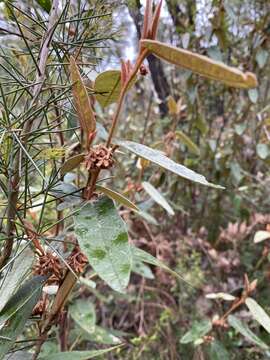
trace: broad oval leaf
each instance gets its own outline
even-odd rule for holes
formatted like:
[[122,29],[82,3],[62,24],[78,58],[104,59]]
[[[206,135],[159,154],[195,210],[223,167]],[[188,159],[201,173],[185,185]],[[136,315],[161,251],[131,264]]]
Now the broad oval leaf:
[[142,185],[144,189],[149,195],[152,199],[162,207],[168,212],[168,214],[173,216],[175,214],[174,211],[165,198],[161,195],[159,191],[148,182],[142,182]]
[[68,159],[67,160],[63,165],[60,170],[61,177],[62,176],[66,174],[66,173],[71,171],[75,168],[79,166],[83,161],[85,157],[85,155],[83,154],[78,154],[73,156]]
[[255,344],[264,350],[268,350],[269,349],[268,345],[267,345],[250,330],[244,323],[234,316],[233,315],[229,315],[228,318],[228,323],[236,330],[240,333],[247,339],[251,342]]
[[175,162],[167,157],[161,152],[153,149],[141,144],[130,141],[124,140],[115,140],[115,143],[123,147],[139,156],[148,160],[182,177],[192,181],[197,182],[203,185],[209,186],[221,189],[224,189],[224,187],[217,185],[211,183],[207,181],[205,177],[191,170],[186,167]]
[[254,318],[255,319],[261,324],[268,333],[270,333],[270,318],[268,314],[265,311],[255,300],[251,298],[247,298],[245,302],[251,313]]
[[192,324],[192,328],[181,338],[180,343],[184,344],[192,342],[195,342],[199,339],[206,335],[212,328],[212,324],[210,320],[202,320],[204,321],[196,322],[196,321]]
[[70,306],[69,309],[70,314],[73,319],[80,327],[86,331],[87,331],[95,326],[96,321],[96,317],[94,305],[88,300],[78,299],[75,303]]
[[101,356],[119,347],[120,346],[115,346],[106,349],[100,350],[80,351],[62,352],[46,355],[48,356],[42,356],[38,358],[41,360],[86,360]]
[[228,352],[224,346],[219,341],[215,340],[210,343],[208,352],[209,356],[209,360],[230,360],[231,358],[230,354]]
[[[43,285],[46,279],[41,276],[37,276],[29,281],[15,294],[16,296],[11,298],[1,313],[3,319],[4,309],[6,309],[9,311],[10,308],[14,309],[11,318],[9,315],[8,319],[9,321],[1,328],[0,333],[0,359],[2,359],[7,352],[11,349],[16,340],[17,336],[21,334],[24,328],[25,324],[31,313],[34,307],[38,301],[41,295]],[[21,292],[26,293],[27,291],[28,295],[26,301],[15,311],[15,307],[18,300],[21,296]],[[17,301],[14,300],[17,299]]]
[[257,231],[254,237],[254,243],[258,243],[268,239],[270,238],[270,232],[268,231]]
[[[100,73],[95,80],[94,87],[95,96],[100,105],[104,108],[113,103],[117,102],[119,98],[121,90],[121,72],[118,70],[107,70],[107,71]],[[128,87],[129,90],[132,87],[136,80],[136,78],[133,79]]]
[[113,190],[97,184],[96,187],[96,189],[100,191],[109,197],[123,205],[130,208],[131,209],[137,211],[139,211],[139,209],[136,205],[123,195]]
[[230,86],[238,88],[254,88],[258,85],[256,76],[250,72],[245,73],[236,68],[228,66],[223,63],[193,52],[187,50],[176,48],[158,41],[146,39],[140,41],[142,46],[150,51],[162,59],[181,67],[203,76],[207,78],[220,81]]
[[96,128],[96,122],[94,113],[92,109],[92,105],[85,86],[81,77],[80,72],[74,58],[72,56],[70,59],[70,73],[72,84],[72,91],[74,99],[75,107],[78,114],[79,119],[81,127],[86,133],[87,135],[94,132]]
[[178,130],[175,133],[177,139],[179,139],[183,144],[187,146],[188,150],[196,155],[200,155],[200,150],[196,144],[185,134],[182,131]]
[[111,287],[116,291],[123,292],[128,284],[130,276],[132,259],[130,246],[128,242],[128,236],[125,224],[117,211],[112,200],[106,197],[103,197],[94,202],[89,202],[77,211],[74,217],[75,225],[75,233],[81,248],[85,254],[96,273]]

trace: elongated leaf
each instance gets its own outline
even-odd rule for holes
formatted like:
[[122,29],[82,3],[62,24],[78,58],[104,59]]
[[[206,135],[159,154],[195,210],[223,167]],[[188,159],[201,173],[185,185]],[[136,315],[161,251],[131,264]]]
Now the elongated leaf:
[[72,56],[70,59],[70,73],[72,84],[72,89],[74,100],[76,111],[77,111],[81,127],[85,131],[87,135],[94,132],[96,128],[96,124],[94,112],[93,112],[90,99],[88,95],[87,91],[82,79],[78,68],[74,58]]
[[83,154],[78,154],[74,156],[73,156],[68,159],[67,160],[63,165],[60,170],[60,172],[61,176],[62,176],[68,172],[72,171],[74,169],[80,165],[80,163],[82,163],[85,157],[85,155]]
[[200,150],[196,144],[185,134],[182,131],[178,130],[175,132],[176,138],[177,138],[185,145],[186,145],[189,150],[196,155],[200,155]]
[[196,321],[192,324],[192,328],[181,338],[180,343],[184,344],[192,342],[194,342],[199,339],[201,338],[209,332],[212,328],[212,324],[210,320],[202,320],[204,321],[196,322]]
[[270,332],[270,318],[268,314],[265,311],[255,300],[251,298],[247,298],[245,302],[250,311],[253,316],[264,328],[269,334]]
[[167,211],[169,215],[173,215],[175,214],[174,211],[169,204],[165,198],[161,195],[159,191],[152,186],[149,182],[142,182],[142,185],[145,191],[149,194],[151,198]]
[[[38,276],[30,280],[24,287],[25,292],[28,288],[29,293],[29,297],[24,303],[17,311],[13,311],[13,313],[8,322],[1,328],[0,333],[0,359],[3,359],[4,355],[10,350],[16,340],[17,336],[21,334],[24,328],[25,324],[41,295],[42,290],[42,286],[45,280],[44,277]],[[15,302],[13,297],[8,303],[5,308],[8,309],[13,308]],[[20,296],[20,289],[18,292]],[[1,314],[3,314],[3,308]]]
[[74,217],[75,225],[75,232],[82,250],[84,252],[95,271],[104,281],[116,291],[123,292],[129,281],[130,276],[132,256],[125,224],[117,212],[112,200],[106,197],[102,197],[95,202],[88,203],[82,208],[78,212]]
[[42,357],[42,356],[38,359],[43,360],[86,360],[101,356],[119,347],[120,346],[116,346],[101,350],[81,351],[61,352]]
[[[104,108],[113,103],[117,102],[119,98],[121,90],[121,72],[118,70],[107,70],[107,71],[100,73],[95,80],[94,87],[95,96],[100,105]],[[134,84],[137,78],[134,79],[131,83],[128,88],[130,89]]]
[[270,238],[270,232],[268,231],[257,231],[254,237],[254,243],[258,243],[268,239]]
[[15,293],[22,284],[28,274],[30,273],[34,258],[33,253],[30,249],[25,249],[14,261],[9,270],[7,276],[3,278],[0,287],[0,312],[7,302],[10,297]]
[[113,190],[97,184],[96,187],[96,189],[102,192],[109,197],[123,205],[133,210],[138,211],[139,211],[139,208],[127,198],[123,195]]
[[50,12],[52,3],[51,4],[51,0],[36,0],[39,5],[48,13]]
[[86,329],[87,328],[82,328],[82,327],[76,331],[77,336],[80,336],[81,340],[84,341],[90,341],[94,343],[109,345],[116,345],[121,343],[121,340],[113,333],[110,330],[97,325],[95,325]]
[[217,185],[211,183],[207,181],[205,177],[193,171],[182,165],[176,163],[172,160],[165,156],[164,154],[157,150],[155,150],[144,145],[130,141],[122,140],[117,140],[116,143],[121,146],[141,157],[147,159],[163,168],[168,170],[182,177],[192,181],[200,183],[200,184],[217,188],[223,189],[224,187]]
[[228,319],[228,323],[236,330],[240,333],[247,339],[251,342],[255,344],[264,350],[265,350],[269,349],[268,345],[267,345],[252,332],[246,325],[233,315],[229,315]]
[[258,86],[256,77],[253,73],[247,72],[245,73],[236,68],[228,66],[223,63],[187,50],[176,48],[166,44],[154,40],[144,39],[140,41],[143,48],[146,48],[160,58],[181,67],[210,79],[221,81],[229,86],[240,88],[253,88]]
[[24,305],[28,302],[28,300],[32,298],[36,291],[38,291],[41,287],[41,286],[44,282],[44,277],[36,276],[22,285],[19,289],[9,300],[3,308],[0,313],[0,328],[4,325],[6,321],[10,319],[15,313],[19,312]]

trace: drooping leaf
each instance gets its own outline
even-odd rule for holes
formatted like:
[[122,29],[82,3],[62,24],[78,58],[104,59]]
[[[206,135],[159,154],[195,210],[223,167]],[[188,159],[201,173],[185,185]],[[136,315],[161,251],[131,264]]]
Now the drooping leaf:
[[257,231],[255,234],[254,239],[254,243],[257,243],[261,242],[270,238],[270,232],[268,231]]
[[50,12],[52,4],[51,0],[36,0],[39,5],[48,13]]
[[200,150],[196,144],[185,134],[182,131],[178,130],[175,133],[177,139],[178,139],[185,145],[186,145],[190,152],[194,153],[196,155],[200,155]]
[[62,352],[51,354],[47,356],[42,356],[38,359],[43,360],[86,360],[91,359],[96,357],[100,357],[100,356],[105,354],[118,348],[120,346],[115,346],[106,349],[100,350],[80,351]]
[[144,39],[140,41],[143,48],[146,48],[160,58],[185,69],[191,70],[191,71],[207,78],[223,82],[229,86],[240,88],[253,88],[258,85],[256,77],[253,73],[247,72],[245,73],[236,68],[231,67],[202,55],[187,50],[176,48],[171,46],[154,40]]
[[267,345],[250,330],[244,323],[234,316],[233,315],[229,315],[228,319],[228,323],[236,330],[246,338],[246,339],[255,344],[264,350],[265,350],[269,349],[268,345]]
[[231,359],[230,355],[224,346],[219,341],[215,340],[210,343],[208,352],[209,356],[209,360],[229,360]]
[[[100,105],[104,108],[113,103],[117,102],[119,98],[121,90],[121,72],[118,70],[107,70],[107,71],[100,73],[95,80],[94,87],[95,96]],[[135,83],[136,79],[134,79],[131,83],[128,88],[130,89]]]
[[202,320],[204,321],[196,322],[196,321],[192,324],[192,328],[181,338],[180,343],[184,344],[192,342],[194,342],[199,339],[206,335],[212,328],[212,324],[210,320]]
[[139,208],[127,198],[123,195],[113,190],[97,184],[96,187],[96,189],[100,191],[117,202],[133,210],[138,211],[139,211]]
[[80,123],[81,128],[86,132],[87,136],[95,131],[96,127],[96,122],[90,99],[88,95],[87,90],[81,77],[80,72],[75,60],[72,56],[70,59],[70,73],[72,84],[72,92],[73,94],[75,107],[77,112]]
[[68,159],[67,160],[63,165],[60,170],[61,177],[62,176],[66,174],[66,173],[71,171],[80,165],[83,161],[85,157],[85,155],[83,154],[78,154],[73,156]]
[[152,271],[149,266],[148,266],[142,262],[137,260],[133,260],[132,269],[133,272],[142,276],[147,279],[154,279],[155,277]]
[[186,167],[175,162],[167,157],[161,152],[148,147],[142,144],[136,143],[131,141],[121,140],[117,140],[116,143],[121,146],[141,157],[147,159],[163,168],[168,170],[182,177],[192,181],[200,183],[200,184],[217,188],[223,189],[224,187],[217,185],[211,183],[207,181],[205,177],[191,170]]
[[142,185],[145,191],[149,194],[152,199],[156,202],[168,212],[168,214],[173,216],[175,214],[174,211],[165,198],[161,195],[159,191],[152,186],[149,182],[142,182]]
[[44,277],[39,276],[35,276],[30,280],[24,283],[8,301],[2,309],[0,313],[0,328],[4,325],[6,321],[10,319],[15,313],[19,312],[28,301],[28,300],[32,298],[35,293],[41,288],[43,283],[44,283]]
[[116,291],[123,292],[128,284],[130,276],[132,256],[125,224],[119,215],[112,200],[106,197],[102,197],[96,201],[88,203],[79,210],[74,217],[75,225],[75,233],[81,248],[87,257],[91,265],[97,274],[111,287]]
[[9,270],[8,268],[8,273],[6,277],[5,276],[0,284],[0,311],[1,311],[9,299],[18,289],[20,287],[27,276],[30,273],[34,258],[33,256],[33,252],[26,248],[14,261]]
[[[23,289],[19,289],[17,293],[11,299],[4,308],[1,312],[1,318],[4,319],[4,310],[8,311],[8,314],[13,314],[5,318],[8,320],[0,330],[0,359],[3,359],[4,355],[11,349],[17,338],[22,332],[24,328],[25,324],[41,295],[42,289],[43,284],[46,279],[41,276],[37,276],[32,279],[22,286]],[[21,304],[19,300],[22,296],[26,300]],[[20,305],[16,310],[16,304]],[[29,296],[25,296],[26,291]],[[14,309],[11,313],[10,309]]]
[[268,314],[265,311],[255,300],[251,298],[247,298],[245,302],[251,313],[254,318],[255,319],[261,324],[268,333],[270,333],[270,318]]

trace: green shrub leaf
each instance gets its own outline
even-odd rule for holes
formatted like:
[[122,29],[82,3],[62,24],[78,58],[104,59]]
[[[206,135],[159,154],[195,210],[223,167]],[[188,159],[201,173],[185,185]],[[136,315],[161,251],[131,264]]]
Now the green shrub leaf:
[[159,191],[155,188],[148,182],[142,182],[142,185],[144,189],[152,199],[162,207],[168,212],[168,214],[173,216],[175,214],[174,211],[167,201]]
[[181,338],[180,343],[184,344],[192,342],[194,342],[199,339],[201,338],[209,332],[212,328],[212,324],[210,320],[202,320],[204,321],[196,322],[196,321],[192,324],[192,328]]
[[251,298],[247,298],[245,302],[251,313],[254,318],[255,319],[261,324],[268,333],[270,333],[270,318],[268,314],[265,311],[255,300]]

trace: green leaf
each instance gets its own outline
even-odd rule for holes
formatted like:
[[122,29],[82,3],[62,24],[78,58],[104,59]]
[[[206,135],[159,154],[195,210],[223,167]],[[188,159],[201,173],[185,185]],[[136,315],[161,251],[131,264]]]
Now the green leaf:
[[10,297],[16,292],[31,271],[32,266],[34,258],[33,253],[30,249],[25,249],[14,261],[10,268],[8,270],[7,276],[4,276],[3,280],[0,286],[0,312],[7,302]]
[[172,160],[167,157],[161,152],[157,150],[153,149],[141,144],[130,141],[122,140],[115,141],[118,145],[122,146],[128,150],[143,158],[149,160],[165,169],[170,171],[182,177],[192,181],[197,182],[203,185],[209,186],[221,189],[224,189],[224,187],[210,183],[206,179],[205,177],[193,171],[182,165],[176,163]]
[[248,72],[244,73],[238,69],[228,66],[221,62],[211,59],[207,57],[187,50],[176,48],[158,41],[146,39],[140,41],[143,48],[146,48],[160,58],[183,68],[191,71],[207,78],[223,82],[229,86],[243,88],[253,88],[258,85],[256,77],[253,73]]
[[105,354],[113,350],[118,348],[120,346],[115,346],[105,349],[101,350],[81,351],[62,352],[51,354],[47,356],[42,356],[38,359],[43,360],[86,360],[94,358]]
[[66,173],[71,171],[75,168],[79,166],[83,161],[85,157],[85,155],[83,154],[78,154],[73,156],[68,159],[67,160],[60,169],[60,172],[61,176],[65,175]]
[[76,323],[82,328],[86,331],[94,326],[95,326],[96,321],[96,317],[94,305],[88,300],[84,300],[80,299],[73,304],[69,307],[69,311],[71,316]]
[[89,341],[100,344],[113,345],[120,344],[121,340],[116,336],[108,329],[95,325],[96,326],[90,327],[89,327],[87,331],[83,329],[83,332],[81,332],[77,335],[80,335],[82,340]]
[[[119,98],[121,90],[121,72],[118,70],[108,70],[103,72],[97,76],[95,80],[94,87],[95,96],[100,105],[104,108],[113,103],[117,102]],[[130,89],[134,84],[136,80],[136,77],[131,83],[128,88]]]
[[85,131],[87,136],[95,131],[96,127],[96,122],[90,99],[88,95],[87,90],[81,77],[79,69],[74,58],[72,56],[70,59],[70,75],[72,83],[72,91],[74,99],[75,106],[79,119],[81,128]]
[[229,315],[228,320],[229,325],[230,325],[247,339],[251,342],[255,344],[264,350],[268,350],[269,349],[268,345],[267,345],[252,332],[246,325],[233,315]]
[[138,274],[147,279],[153,279],[155,278],[153,273],[149,266],[148,266],[142,262],[137,260],[135,261],[134,259],[132,266],[132,271]]
[[[4,324],[0,331],[0,359],[3,359],[4,355],[11,349],[17,338],[17,336],[21,334],[24,328],[25,324],[31,313],[34,307],[38,301],[41,295],[43,285],[46,279],[41,276],[36,276],[25,284],[11,299],[4,308],[1,312],[2,318],[3,319],[4,310],[8,311],[8,314],[10,314],[10,309],[13,308],[12,315],[7,317],[9,321]],[[28,294],[28,298],[16,311],[15,307],[18,302],[18,298],[20,298],[23,292],[24,298],[26,298],[25,293],[26,291]]]
[[270,238],[270,232],[268,231],[257,231],[255,234],[254,239],[254,243],[257,243],[261,242]]
[[178,130],[175,133],[177,139],[178,139],[185,145],[186,145],[190,152],[194,153],[196,155],[200,155],[200,150],[196,144],[185,134],[182,131]]
[[261,159],[265,160],[269,155],[269,149],[267,144],[257,144],[256,149],[257,154]]
[[228,352],[224,346],[219,342],[216,340],[212,342],[211,341],[208,352],[209,356],[209,360],[230,360],[231,358],[230,354]]
[[264,67],[267,61],[269,55],[267,50],[263,49],[259,49],[256,55],[256,61],[261,69]]
[[125,224],[117,211],[112,200],[106,197],[101,197],[97,201],[88,203],[80,209],[74,217],[75,225],[75,231],[80,247],[87,257],[91,265],[97,274],[111,287],[115,290],[123,293],[130,279],[132,256]]
[[35,293],[41,289],[42,285],[44,282],[44,277],[39,276],[35,276],[30,280],[24,283],[15,294],[11,297],[3,308],[0,313],[0,328],[4,325],[6,321],[10,319],[13,315],[21,310],[28,301],[32,298]]
[[270,333],[270,318],[268,314],[265,311],[255,300],[251,298],[247,298],[245,302],[251,313],[254,318],[255,319],[261,324],[268,333]]
[[196,321],[192,324],[192,328],[181,338],[180,343],[184,344],[192,342],[194,342],[199,339],[206,335],[212,328],[212,324],[210,320],[202,320],[204,321],[196,322]]
[[173,209],[172,208],[168,203],[166,199],[161,195],[159,191],[152,186],[149,182],[142,182],[142,185],[144,189],[149,195],[152,199],[162,207],[168,212],[168,214],[173,216],[175,214]]
[[50,0],[36,0],[39,5],[48,13],[50,12],[52,4]]
[[258,91],[257,89],[252,89],[248,90],[248,95],[251,102],[255,104],[257,103],[258,97],[259,96]]
[[139,211],[139,208],[127,198],[123,195],[113,190],[97,184],[96,187],[96,189],[102,192],[109,197],[123,205],[133,210],[138,211]]

